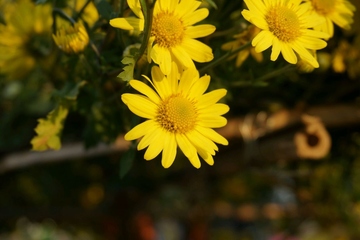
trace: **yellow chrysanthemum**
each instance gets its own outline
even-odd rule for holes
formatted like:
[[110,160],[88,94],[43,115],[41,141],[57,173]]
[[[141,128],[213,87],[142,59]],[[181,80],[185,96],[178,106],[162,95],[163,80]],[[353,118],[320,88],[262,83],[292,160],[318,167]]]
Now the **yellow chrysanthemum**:
[[46,4],[42,4],[36,5],[32,2],[28,0],[21,0],[16,3],[12,2],[3,6],[4,10],[4,16],[5,24],[0,24],[0,74],[4,74],[10,79],[20,78],[29,73],[29,71],[33,69],[37,61],[41,57],[47,56],[49,53],[49,46],[51,42],[52,10],[50,5]]
[[314,27],[315,30],[317,30],[328,33],[331,38],[334,33],[334,29],[333,22],[340,27],[348,30],[353,22],[353,17],[355,9],[355,6],[351,4],[348,0],[305,0],[306,2],[305,4],[310,8],[311,12],[316,14],[317,16],[321,18],[324,23]]
[[253,39],[252,44],[257,52],[261,52],[272,46],[271,60],[275,61],[281,52],[285,60],[292,64],[297,64],[297,57],[295,52],[304,60],[308,62],[315,68],[320,67],[317,61],[308,50],[316,50],[324,48],[327,44],[322,38],[327,38],[329,34],[309,29],[321,23],[321,19],[314,15],[310,15],[308,11],[308,6],[301,4],[301,0],[244,0],[249,10],[243,10],[242,14],[244,18],[263,30]]
[[[236,49],[242,46],[254,38],[260,31],[261,30],[253,25],[250,25],[247,29],[242,32],[242,33],[234,35],[235,40],[224,44],[220,47],[224,50],[231,51]],[[261,62],[263,60],[263,56],[262,53],[260,53],[256,52],[254,48],[250,45],[249,47],[241,51],[236,55],[235,55],[229,59],[232,59],[236,57],[236,67],[240,67],[242,64],[248,57],[250,54],[257,62]]]
[[210,76],[206,75],[199,78],[199,73],[194,69],[185,70],[180,76],[176,64],[172,64],[171,72],[166,77],[157,66],[152,68],[152,81],[148,79],[155,91],[143,82],[136,80],[131,80],[129,84],[143,95],[126,93],[122,95],[122,100],[129,108],[133,113],[148,120],[136,126],[125,135],[125,140],[133,140],[142,138],[138,144],[138,151],[148,147],[143,157],[147,160],[154,159],[162,150],[162,165],[166,168],[170,167],[174,161],[178,147],[190,161],[194,167],[200,168],[201,164],[199,159],[198,154],[210,165],[214,165],[213,156],[218,149],[215,143],[227,145],[228,141],[211,128],[217,128],[225,126],[228,121],[222,115],[229,111],[229,107],[225,104],[217,103],[221,98],[225,96],[227,91],[224,89],[215,90],[204,94],[210,83]]
[[[194,39],[207,36],[215,31],[214,25],[205,24],[194,26],[192,25],[206,18],[209,14],[209,10],[205,8],[198,9],[202,1],[192,0],[161,0],[156,0],[154,7],[151,34],[147,53],[149,62],[152,60],[159,65],[162,72],[169,75],[173,61],[175,61],[180,69],[194,67],[194,61],[199,62],[207,62],[213,59],[212,49],[205,44]],[[129,30],[144,31],[144,17],[141,10],[139,0],[127,0],[129,6],[138,18],[132,17],[111,19],[110,24],[114,27]]]
[[53,38],[57,46],[62,50],[67,53],[78,53],[84,50],[84,48],[88,45],[89,41],[89,37],[85,28],[81,23],[77,23],[73,25],[75,26],[70,26],[66,28],[61,28],[61,29],[57,31],[56,35],[53,34]]

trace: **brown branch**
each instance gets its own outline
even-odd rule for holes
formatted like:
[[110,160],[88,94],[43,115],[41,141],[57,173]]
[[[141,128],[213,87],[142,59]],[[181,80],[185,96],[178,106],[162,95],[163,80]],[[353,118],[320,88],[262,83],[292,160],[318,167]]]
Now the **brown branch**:
[[[360,113],[359,108],[354,105],[338,105],[334,106],[318,106],[310,108],[306,111],[302,112],[294,110],[282,110],[272,114],[262,112],[255,114],[249,114],[244,117],[234,118],[229,119],[227,126],[218,130],[218,132],[228,139],[242,139],[246,142],[257,140],[258,152],[252,157],[264,160],[268,160],[265,158],[290,160],[302,158],[312,158],[316,159],[326,155],[330,149],[331,139],[327,132],[326,128],[339,127],[346,127],[350,125],[360,125]],[[63,161],[81,158],[85,158],[125,151],[129,148],[130,143],[125,141],[121,135],[114,144],[110,145],[101,144],[94,148],[85,150],[82,143],[65,144],[60,151],[33,152],[27,151],[19,153],[14,153],[7,156],[0,161],[0,173],[37,164]],[[309,144],[312,145],[310,137],[318,136],[322,147],[322,153],[316,148],[313,155],[309,154]],[[294,126],[299,126],[293,131],[285,131]],[[316,116],[316,118],[312,117],[307,117],[307,115]],[[285,133],[275,134],[284,130]],[[315,149],[310,148],[311,151]]]

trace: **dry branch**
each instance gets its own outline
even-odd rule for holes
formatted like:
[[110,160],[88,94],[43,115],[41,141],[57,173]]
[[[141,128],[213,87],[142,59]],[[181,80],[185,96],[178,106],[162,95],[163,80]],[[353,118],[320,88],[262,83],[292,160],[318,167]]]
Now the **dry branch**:
[[[326,155],[330,148],[331,140],[326,128],[339,127],[347,127],[350,125],[360,125],[360,111],[358,107],[354,105],[338,105],[334,106],[319,106],[310,108],[303,112],[292,110],[282,110],[272,114],[262,112],[255,114],[249,114],[244,117],[234,118],[229,119],[227,125],[223,128],[219,129],[219,133],[231,141],[231,139],[240,138],[246,142],[257,140],[259,149],[258,156],[252,156],[255,158],[260,158],[265,160],[265,158],[292,160],[302,158],[310,158],[317,159]],[[90,149],[85,149],[82,143],[66,144],[58,151],[34,152],[28,151],[10,154],[0,161],[0,173],[37,164],[63,161],[81,158],[85,158],[125,151],[129,148],[130,143],[125,141],[121,135],[114,144],[110,145],[101,144],[94,148]],[[300,126],[294,130],[285,131],[294,126]],[[283,132],[279,134],[273,134],[278,132]],[[314,144],[314,136],[316,141]]]

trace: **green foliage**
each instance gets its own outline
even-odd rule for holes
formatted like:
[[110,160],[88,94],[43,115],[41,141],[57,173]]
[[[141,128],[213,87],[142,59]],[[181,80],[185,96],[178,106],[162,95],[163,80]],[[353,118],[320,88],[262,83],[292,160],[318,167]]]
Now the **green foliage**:
[[59,150],[61,147],[61,143],[60,136],[63,129],[64,120],[65,120],[69,112],[67,107],[60,105],[53,110],[48,114],[46,119],[39,119],[37,127],[35,129],[36,135],[31,141],[32,146],[32,150],[39,151],[43,151],[51,149],[54,150]]

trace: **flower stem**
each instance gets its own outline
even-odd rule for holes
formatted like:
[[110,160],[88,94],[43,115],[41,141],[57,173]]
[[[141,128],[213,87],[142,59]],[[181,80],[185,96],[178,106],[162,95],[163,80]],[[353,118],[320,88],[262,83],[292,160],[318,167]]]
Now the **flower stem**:
[[217,59],[216,59],[205,66],[199,70],[199,73],[202,74],[208,69],[212,68],[220,64],[224,60],[245,49],[251,45],[251,41],[247,42],[247,43],[232,51],[230,51],[226,53]]

